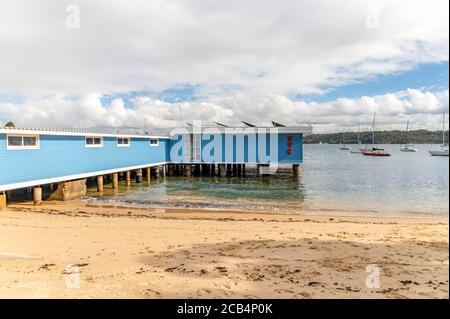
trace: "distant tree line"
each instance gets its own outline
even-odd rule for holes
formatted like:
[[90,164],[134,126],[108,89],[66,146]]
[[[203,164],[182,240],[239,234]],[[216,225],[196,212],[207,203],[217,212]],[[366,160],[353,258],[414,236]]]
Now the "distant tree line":
[[[405,131],[396,130],[392,131],[375,131],[375,143],[380,144],[404,144],[407,138],[409,144],[442,144],[442,131],[415,130],[409,131],[408,136],[406,137]],[[312,134],[304,136],[304,144],[314,144],[322,142],[328,144],[337,144],[341,143],[343,137],[343,133],[334,133],[330,134]],[[358,132],[345,132],[345,144],[358,144]],[[362,144],[370,144],[372,141],[372,132],[360,132],[360,139]],[[449,141],[449,132],[445,131],[446,143]]]

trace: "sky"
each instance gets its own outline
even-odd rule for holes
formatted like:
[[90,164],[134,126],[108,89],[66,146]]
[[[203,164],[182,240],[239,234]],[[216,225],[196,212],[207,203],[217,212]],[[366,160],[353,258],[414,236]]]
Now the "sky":
[[441,112],[448,112],[449,6],[448,0],[308,0],[222,0],[108,0],[63,2],[55,0],[28,1],[20,0],[0,0],[0,125],[10,120],[22,127],[77,128],[152,128],[171,127],[196,120],[206,123],[219,122],[233,126],[245,121],[258,125],[266,125],[273,121],[288,125],[312,124],[315,132],[338,132],[355,130],[358,120],[364,128],[369,126],[375,111],[378,129],[403,129],[410,118],[410,129],[441,129]]

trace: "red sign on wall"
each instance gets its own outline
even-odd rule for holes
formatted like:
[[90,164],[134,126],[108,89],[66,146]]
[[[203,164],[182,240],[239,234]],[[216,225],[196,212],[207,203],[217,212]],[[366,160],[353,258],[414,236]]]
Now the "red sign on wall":
[[292,148],[293,144],[293,136],[288,136],[288,141],[287,146],[288,144],[287,153],[289,155],[293,154]]

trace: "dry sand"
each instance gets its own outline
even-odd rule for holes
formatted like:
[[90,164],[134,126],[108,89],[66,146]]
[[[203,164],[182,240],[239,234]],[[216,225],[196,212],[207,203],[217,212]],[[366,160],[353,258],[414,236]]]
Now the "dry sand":
[[[282,215],[196,210],[160,210],[91,206],[81,203],[47,203],[36,208],[28,204],[12,205],[5,211],[0,213],[0,298],[268,298],[449,298],[448,220],[441,220]],[[379,265],[381,288],[366,288],[366,267],[371,264]],[[75,264],[79,271],[79,289],[77,283],[76,267],[65,268]]]

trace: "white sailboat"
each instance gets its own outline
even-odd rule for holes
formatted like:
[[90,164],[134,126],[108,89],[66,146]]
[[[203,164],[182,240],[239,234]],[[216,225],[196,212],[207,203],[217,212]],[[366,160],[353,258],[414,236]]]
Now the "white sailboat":
[[417,152],[417,149],[409,145],[408,144],[408,135],[409,123],[409,119],[407,120],[406,135],[406,139],[404,147],[403,146],[400,150],[403,152]]
[[361,145],[360,136],[360,122],[358,119],[358,150],[350,150],[350,153],[355,154],[362,154],[362,151],[363,149]]
[[340,150],[351,150],[351,147],[345,144],[345,131],[342,136],[342,139],[340,144],[341,146],[340,145]]
[[448,157],[449,156],[449,152],[448,145],[446,145],[445,140],[445,113],[443,113],[443,120],[442,139],[442,149],[440,150],[434,151],[436,150],[431,150],[428,152],[432,155],[430,156],[444,156]]

